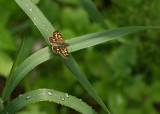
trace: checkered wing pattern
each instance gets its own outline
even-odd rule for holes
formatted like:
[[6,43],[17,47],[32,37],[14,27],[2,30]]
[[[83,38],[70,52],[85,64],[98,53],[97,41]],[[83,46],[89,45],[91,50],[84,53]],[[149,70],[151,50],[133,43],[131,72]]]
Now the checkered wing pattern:
[[56,30],[56,31],[53,32],[53,37],[50,37],[49,40],[50,44],[51,42],[53,53],[54,51],[57,55],[58,53],[61,54],[64,58],[68,58],[68,53],[67,46],[69,46],[69,44],[66,44],[60,33]]

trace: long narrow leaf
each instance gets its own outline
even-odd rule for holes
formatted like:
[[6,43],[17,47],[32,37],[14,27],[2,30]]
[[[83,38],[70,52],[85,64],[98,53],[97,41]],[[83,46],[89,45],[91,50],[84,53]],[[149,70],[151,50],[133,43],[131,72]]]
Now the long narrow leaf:
[[16,57],[16,58],[13,64],[8,78],[6,82],[5,87],[2,94],[2,99],[6,93],[6,91],[10,82],[16,68],[22,56],[21,56],[23,53],[23,49],[25,40],[24,38],[20,46],[20,47],[17,52]]
[[98,32],[90,34],[77,37],[72,39],[68,41],[71,46],[70,47],[70,48],[72,52],[75,51],[85,48],[99,44],[110,40],[116,39],[125,35],[146,30],[155,29],[160,29],[160,27],[159,26],[153,27],[155,26],[132,26],[130,27],[124,27],[118,28],[107,30],[100,32]]
[[45,101],[54,102],[71,108],[84,114],[96,114],[96,113],[91,107],[81,100],[66,93],[64,93],[56,91],[49,89],[38,89],[40,90],[35,90],[24,94],[19,96],[19,97],[15,99],[6,107],[5,108],[2,112],[2,114],[12,114],[18,111],[24,107],[28,105],[36,102]]
[[0,97],[0,114],[3,109],[4,108],[2,99]]
[[20,65],[19,66],[14,73],[10,82],[6,91],[6,92],[3,97],[3,100],[6,101],[9,97],[11,93],[18,84],[24,77],[25,75],[35,67],[40,64],[50,59],[56,55],[54,53],[50,53],[52,52],[51,48],[47,47],[45,48],[40,50],[34,54],[29,57]]
[[108,27],[104,20],[102,16],[99,12],[95,6],[92,2],[91,0],[78,0],[83,7],[88,13],[89,15],[92,19],[100,24],[101,24],[101,26],[107,29]]
[[[4,100],[8,100],[7,99],[10,95],[13,90],[17,85],[21,79],[23,79],[25,75],[29,72],[35,67],[44,62],[54,57],[55,57],[55,55],[52,51],[50,46],[49,46],[40,50],[33,54],[24,61],[16,70],[13,75],[13,77],[10,84],[9,85],[6,93],[4,97]],[[109,30],[105,31],[91,34],[82,36],[75,38],[72,39],[68,42],[72,42],[70,44],[69,52],[71,52],[79,50],[87,47],[92,46],[97,44],[97,42],[102,43],[106,41],[110,41],[110,40],[114,39],[114,37],[118,38],[122,36],[130,33],[137,32],[138,32],[138,30],[136,31],[135,31],[135,27],[128,27],[126,32],[122,31],[118,33],[120,34],[115,35],[108,32],[106,32],[111,30]],[[139,29],[139,31],[148,29],[152,29],[157,27],[141,27],[141,29]],[[112,33],[116,33],[116,31],[119,31],[124,28],[120,28],[112,30]],[[98,38],[96,39],[98,39],[95,43],[95,41],[93,42],[94,39]],[[90,41],[91,42],[93,43],[90,45],[88,45]],[[88,42],[87,44],[83,42]],[[110,34],[107,34],[108,33]]]
[[[35,4],[34,4],[29,0],[16,0],[16,1],[19,5],[31,19],[37,27],[48,43],[48,39],[51,35],[54,30],[54,28],[52,26],[41,12]],[[104,109],[107,113],[109,113],[108,109],[107,109],[102,101],[98,99],[94,99],[97,101],[100,101],[97,103],[101,103],[100,104]],[[94,91],[96,93],[93,88],[91,87],[93,86],[84,86],[86,90],[87,90]],[[83,76],[85,75],[80,75],[82,79],[83,77],[87,83],[89,81]],[[64,62],[64,58],[60,58],[62,62],[63,60]],[[98,98],[100,97],[96,94],[94,94],[98,96],[93,98]],[[70,63],[70,68],[72,68],[71,66],[73,65],[71,64]],[[91,94],[92,98],[94,95]],[[12,84],[11,82],[12,86],[15,86]],[[78,77],[77,80],[79,80]],[[87,92],[91,93],[89,91]]]
[[[27,14],[37,26],[40,31],[48,43],[48,37],[51,36],[51,35],[54,30],[54,29],[43,15],[35,5],[29,0],[21,0],[23,1],[17,0],[17,2],[20,6]],[[128,31],[127,29],[129,28],[126,28],[126,31],[123,30],[120,32],[114,30],[110,31],[107,33],[98,33],[100,37],[101,38],[96,40],[96,36],[97,37],[99,36],[96,34],[91,34],[94,35],[89,38],[91,38],[92,37],[95,41],[92,42],[92,44],[90,44],[84,43],[86,39],[83,37],[81,37],[75,40],[75,39],[68,41],[71,44],[70,49],[69,51],[71,52],[76,50],[84,48],[101,43],[105,41],[110,40],[108,39],[106,40],[104,36],[108,34],[109,34],[108,37],[109,39],[111,36],[112,40],[114,37],[118,37],[124,35],[134,32],[136,32],[142,30],[154,28],[155,27],[138,28],[137,26],[137,29],[132,30]],[[96,93],[94,90],[93,89],[91,86],[87,86],[83,85],[88,92],[91,93],[91,91],[93,91]],[[105,109],[107,113],[108,112],[107,108],[104,108],[105,107],[103,103],[98,99],[94,99]],[[35,64],[37,64],[37,65],[51,58],[52,56],[47,57],[49,58],[44,58],[44,61],[41,60],[40,63],[35,63],[34,62],[34,66],[36,66]],[[80,78],[84,79],[87,82],[82,82],[84,83],[88,82],[84,76],[85,75],[79,74]],[[91,94],[92,97],[95,98],[100,98],[95,93],[95,95]],[[18,81],[21,81],[19,80],[13,83],[10,85],[14,86],[14,83],[17,84],[18,84]],[[83,40],[82,44],[79,43],[81,42],[76,42],[80,39]],[[66,67],[71,68],[72,68],[72,64],[67,64],[64,62],[67,65],[71,65]],[[10,95],[11,90],[12,92],[14,88],[14,87],[12,89],[8,90]],[[64,58],[59,58],[62,60],[60,61],[65,61]],[[31,69],[28,68],[27,72],[29,72]],[[53,55],[50,52],[46,54],[48,54]],[[25,76],[22,76],[21,80],[22,79]],[[91,41],[91,39],[87,40],[89,41],[89,40]],[[97,97],[93,97],[96,95]],[[97,43],[95,42],[100,41]],[[81,82],[78,78],[77,79]],[[114,31],[115,33],[115,34],[113,33]],[[35,53],[34,57],[36,55]],[[77,43],[78,45],[75,44]],[[86,35],[85,37],[87,37]],[[45,49],[47,49],[46,47]],[[44,52],[43,54],[45,54]],[[72,61],[74,61],[73,59]],[[24,74],[20,74],[22,75]],[[89,89],[90,91],[88,91]],[[141,30],[138,30],[139,29]],[[22,71],[22,68],[21,69]]]
[[80,69],[78,65],[72,56],[70,55],[68,60],[64,59],[61,59],[62,61],[72,73],[81,84],[88,92],[104,109],[108,114],[110,113],[108,109],[107,109],[105,105],[97,94],[94,90],[89,82],[83,73]]
[[48,38],[52,36],[52,32],[55,31],[55,30],[51,24],[46,18],[43,14],[33,2],[30,1],[32,0],[16,0],[16,1],[18,4],[24,11],[29,17],[33,22],[34,24],[39,30],[42,34],[48,44],[49,44],[48,39]]

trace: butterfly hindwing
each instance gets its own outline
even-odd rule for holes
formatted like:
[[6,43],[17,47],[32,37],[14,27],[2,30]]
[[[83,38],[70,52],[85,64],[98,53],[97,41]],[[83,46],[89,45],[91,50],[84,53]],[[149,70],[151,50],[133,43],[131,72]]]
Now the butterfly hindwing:
[[52,46],[52,49],[57,55],[58,53],[62,55],[63,57],[68,58],[68,53],[67,46]]
[[60,53],[63,57],[68,58],[68,53],[67,46],[62,46],[64,47],[60,47]]
[[59,47],[60,46],[52,46],[52,50],[57,54],[58,54],[60,50]]

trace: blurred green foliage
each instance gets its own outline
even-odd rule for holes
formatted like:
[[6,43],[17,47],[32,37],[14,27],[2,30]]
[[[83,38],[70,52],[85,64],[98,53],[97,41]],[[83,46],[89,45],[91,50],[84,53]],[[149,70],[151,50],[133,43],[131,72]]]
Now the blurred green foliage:
[[[118,41],[116,40],[73,53],[74,56],[87,77],[102,99],[109,107],[113,114],[156,114],[160,113],[160,58],[160,38],[159,40],[160,32],[158,31],[147,31],[128,36]],[[45,44],[40,33],[32,22],[13,0],[1,0],[0,5],[0,76],[7,77],[16,54],[15,53],[23,37],[26,39],[26,48],[24,58],[43,47]],[[132,0],[128,1],[124,0],[92,0],[101,13],[110,28],[124,26],[147,25],[160,25],[160,0]],[[59,30],[64,38],[65,39],[70,39],[73,37],[104,30],[102,27],[94,22],[80,5],[78,1],[72,0],[33,0],[38,6],[58,31]],[[81,98],[95,109],[98,113],[103,114],[105,113],[80,85],[62,63],[57,58],[40,65],[31,72],[28,75],[21,83],[19,86],[26,91],[41,88],[52,88],[56,90],[66,92]],[[27,107],[18,114],[32,113],[36,114],[41,112],[43,114],[50,113],[75,113],[74,111],[65,107],[45,102],[44,104],[38,103]]]

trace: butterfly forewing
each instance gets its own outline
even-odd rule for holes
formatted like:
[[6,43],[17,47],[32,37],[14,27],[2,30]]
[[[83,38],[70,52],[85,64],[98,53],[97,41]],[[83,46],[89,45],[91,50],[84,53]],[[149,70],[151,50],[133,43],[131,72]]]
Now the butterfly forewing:
[[53,32],[53,39],[55,39],[55,42],[64,42],[64,41],[60,33],[59,34],[59,30],[58,32],[57,30]]
[[52,46],[52,49],[57,55],[58,53],[62,55],[63,57],[68,58],[68,53],[67,46],[69,46],[69,44],[65,43],[61,35],[58,31],[54,31],[53,33],[53,37],[51,37],[49,38],[49,42],[50,42]]

